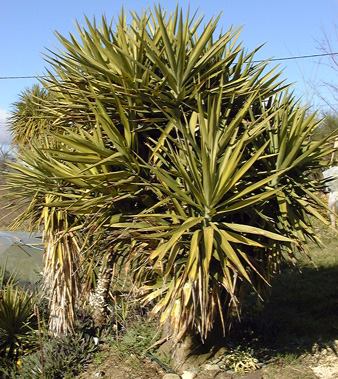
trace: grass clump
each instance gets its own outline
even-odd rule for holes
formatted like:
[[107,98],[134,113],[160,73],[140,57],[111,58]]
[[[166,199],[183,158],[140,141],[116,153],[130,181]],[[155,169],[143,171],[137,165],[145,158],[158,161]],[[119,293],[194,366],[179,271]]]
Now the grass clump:
[[140,358],[143,358],[149,350],[152,345],[156,342],[156,338],[158,334],[158,326],[156,322],[152,321],[138,320],[137,322],[127,328],[124,334],[120,338],[118,342],[114,340],[114,346],[117,350],[122,356],[129,356],[133,354]]
[[135,320],[124,325],[123,329],[123,333],[113,340],[110,345],[122,360],[127,360],[136,370],[140,365],[142,361],[146,356],[167,370],[170,366],[171,356],[171,351],[162,351],[155,346],[154,346],[159,338],[159,328],[158,323],[155,319],[149,320],[146,315],[144,315],[136,320]]

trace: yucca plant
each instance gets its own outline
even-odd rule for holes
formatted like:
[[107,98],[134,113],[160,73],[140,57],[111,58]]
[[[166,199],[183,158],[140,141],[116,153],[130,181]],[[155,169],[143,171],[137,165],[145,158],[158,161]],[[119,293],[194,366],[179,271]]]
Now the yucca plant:
[[33,315],[34,295],[27,290],[20,288],[16,280],[15,274],[10,275],[5,269],[1,268],[0,273],[0,356],[12,359],[23,353],[28,347],[32,348],[36,339],[34,332],[34,324]]
[[[47,297],[50,301],[50,311],[49,326],[55,335],[61,335],[70,331],[74,322],[75,304],[78,298],[80,289],[79,273],[81,262],[79,252],[82,241],[77,229],[81,228],[81,215],[70,214],[66,209],[58,208],[61,196],[57,196],[57,187],[62,186],[62,180],[50,175],[50,170],[57,170],[55,163],[48,154],[38,150],[32,145],[28,148],[21,146],[18,157],[19,161],[12,164],[12,171],[6,182],[6,188],[17,187],[16,194],[11,195],[15,206],[24,210],[22,214],[15,220],[13,226],[18,228],[24,220],[29,220],[31,229],[34,230],[42,224],[44,231],[43,236],[45,243],[44,266],[44,286]],[[73,201],[74,195],[69,191],[68,195],[62,196],[63,203]]]
[[51,124],[48,115],[43,115],[42,111],[45,101],[51,101],[51,94],[44,88],[37,84],[36,84],[31,88],[27,88],[19,95],[19,100],[12,105],[12,114],[9,125],[10,125],[9,129],[12,137],[13,145],[28,145],[34,139],[38,138],[42,135],[41,131],[46,131]]
[[[53,97],[43,103],[42,113],[49,116],[50,127],[40,129],[39,138],[35,138],[29,150],[22,148],[20,160],[8,175],[8,187],[16,199],[23,202],[25,218],[32,217],[37,224],[44,222],[49,249],[46,255],[45,276],[51,299],[67,299],[67,307],[57,306],[60,321],[66,319],[62,312],[73,312],[78,295],[73,276],[93,284],[93,268],[105,262],[123,262],[120,269],[131,268],[146,303],[157,299],[153,312],[161,314],[161,324],[169,319],[172,334],[178,341],[188,332],[196,330],[205,339],[217,318],[225,325],[232,308],[240,311],[242,284],[246,280],[259,295],[282,259],[305,247],[307,236],[319,243],[311,225],[311,216],[328,223],[316,210],[324,204],[314,195],[320,184],[310,180],[306,172],[325,164],[322,158],[332,151],[330,137],[315,143],[310,138],[319,123],[315,115],[307,117],[305,110],[287,93],[279,74],[268,68],[268,62],[254,63],[255,51],[247,54],[238,42],[239,30],[232,29],[214,38],[219,16],[202,27],[202,18],[183,14],[178,6],[170,15],[159,6],[142,14],[131,13],[129,23],[123,10],[114,28],[104,17],[99,26],[86,20],[86,28],[78,25],[79,41],[72,34],[69,39],[57,34],[65,51],[50,52],[46,59],[50,66],[42,83]],[[65,330],[54,328],[58,333],[71,330],[72,315]],[[77,232],[83,236],[72,241],[68,239]],[[112,274],[101,265],[101,273]],[[25,207],[26,196],[30,196],[29,205]],[[103,286],[97,293],[108,293]],[[111,279],[103,278],[104,287]]]
[[[249,110],[252,105],[249,100],[229,123],[220,111],[221,93],[207,104],[205,112],[201,101],[199,111],[183,124],[173,120],[177,130],[177,139],[168,140],[156,156],[160,164],[147,166],[156,179],[150,186],[159,197],[159,202],[133,218],[140,223],[128,227],[135,230],[136,238],[146,241],[157,241],[157,247],[139,257],[136,278],[143,291],[147,293],[143,300],[148,303],[157,298],[153,313],[161,313],[161,323],[169,320],[177,339],[181,338],[193,324],[205,339],[218,315],[224,327],[224,316],[233,307],[239,315],[243,280],[248,281],[259,295],[269,283],[271,274],[277,272],[281,262],[285,261],[287,256],[294,260],[296,250],[307,251],[307,237],[319,243],[311,224],[310,216],[316,217],[328,225],[328,221],[315,210],[322,202],[314,194],[321,185],[310,180],[304,171],[321,166],[321,158],[332,150],[331,144],[321,141],[321,148],[303,137],[316,128],[317,122],[313,117],[303,120],[303,110],[296,109],[293,116],[293,125],[289,123],[291,102],[284,109],[281,103],[277,110],[270,108],[255,117]],[[274,142],[269,133],[274,125],[281,135],[279,144],[284,144],[294,137],[287,153],[293,157],[289,164],[278,166],[283,153],[278,146],[274,152],[269,151]],[[304,131],[293,137],[291,126]],[[287,134],[282,128],[283,124],[289,126]],[[289,158],[285,151],[284,159]]]

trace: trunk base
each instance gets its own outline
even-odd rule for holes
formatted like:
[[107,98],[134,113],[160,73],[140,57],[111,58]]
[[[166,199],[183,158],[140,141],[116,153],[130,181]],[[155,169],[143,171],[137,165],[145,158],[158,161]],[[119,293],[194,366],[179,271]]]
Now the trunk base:
[[184,370],[185,371],[190,371],[200,366],[206,362],[213,354],[213,349],[210,350],[208,346],[202,343],[198,335],[188,334],[183,340],[179,342],[175,345],[173,341],[168,341],[160,347],[159,351],[165,355],[172,353],[171,366],[175,372],[182,374]]

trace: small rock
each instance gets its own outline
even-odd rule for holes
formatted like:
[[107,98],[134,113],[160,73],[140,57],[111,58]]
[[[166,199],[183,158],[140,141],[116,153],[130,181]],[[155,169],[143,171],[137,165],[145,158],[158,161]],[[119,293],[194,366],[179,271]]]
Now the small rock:
[[204,369],[209,371],[218,370],[220,369],[219,365],[214,363],[215,364],[211,363],[208,363],[204,365]]
[[100,372],[97,372],[93,375],[96,377],[102,377],[106,374],[102,371],[98,371]]
[[99,343],[99,338],[94,336],[93,339],[93,341],[96,347]]
[[180,379],[180,376],[176,374],[170,373],[166,374],[161,378],[164,379]]
[[197,375],[197,373],[192,371],[183,371],[183,374],[181,376],[182,379],[194,379]]

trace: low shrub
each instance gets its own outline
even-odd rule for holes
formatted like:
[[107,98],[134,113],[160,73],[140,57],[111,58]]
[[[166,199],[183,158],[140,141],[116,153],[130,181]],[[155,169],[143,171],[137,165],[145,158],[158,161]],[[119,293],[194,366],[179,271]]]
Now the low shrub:
[[40,379],[42,376],[42,372],[44,372],[44,379],[62,379],[73,378],[82,371],[85,365],[91,361],[94,352],[96,348],[91,338],[77,334],[73,336],[65,336],[61,338],[54,338],[48,337],[43,339],[43,368],[41,361],[41,352],[37,351],[34,353],[23,357],[21,361],[21,367],[18,378],[25,378]]
[[29,349],[33,349],[37,342],[35,330],[36,328],[36,322],[33,309],[35,301],[35,297],[33,293],[18,286],[15,275],[10,275],[6,269],[0,268],[0,356],[11,360],[15,359]]

